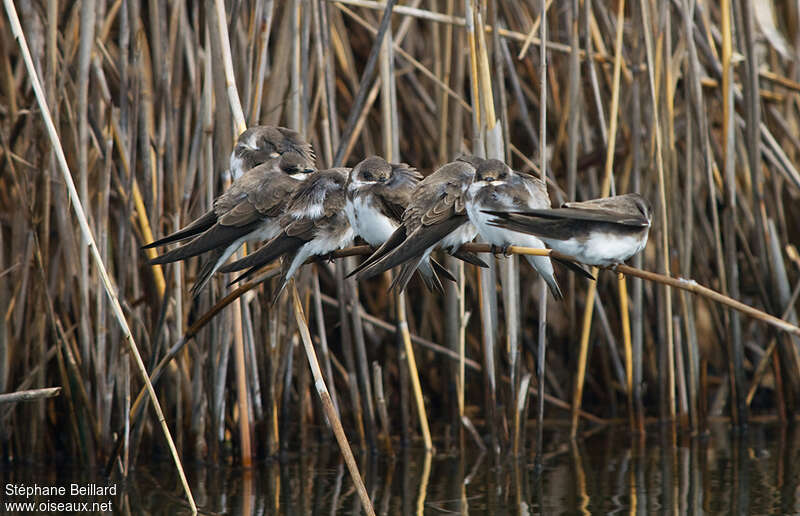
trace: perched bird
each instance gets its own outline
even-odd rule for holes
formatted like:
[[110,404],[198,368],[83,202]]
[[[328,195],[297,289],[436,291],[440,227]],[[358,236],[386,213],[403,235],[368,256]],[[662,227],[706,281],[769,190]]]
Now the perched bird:
[[239,136],[230,156],[229,172],[234,181],[248,170],[286,152],[294,152],[306,159],[313,166],[316,159],[311,145],[303,140],[299,133],[287,128],[276,126],[255,126],[246,130]]
[[496,217],[488,223],[504,228],[535,235],[553,249],[563,254],[572,256],[582,263],[600,266],[609,266],[621,263],[642,250],[646,244],[652,217],[652,206],[648,200],[636,193],[579,202],[569,202],[556,209],[537,209],[517,212],[491,211],[486,212]]
[[[534,236],[495,226],[488,222],[492,217],[483,210],[500,210],[504,211],[526,209],[549,208],[551,204],[545,184],[539,179],[525,174],[517,173],[500,160],[488,159],[479,164],[476,170],[475,178],[469,189],[467,208],[469,218],[476,227],[482,238],[491,244],[504,249],[511,245],[518,245],[535,248],[545,248],[544,242]],[[525,259],[540,274],[547,284],[554,298],[560,300],[563,296],[555,277],[553,266],[549,257],[525,255]]]
[[[380,247],[402,223],[402,216],[422,175],[406,164],[390,164],[381,157],[373,156],[367,158],[355,166],[351,172],[346,185],[347,199],[345,209],[349,222],[355,233],[373,247]],[[426,287],[430,290],[444,291],[436,271],[449,279],[453,278],[449,271],[428,257],[420,263],[419,270]]]
[[316,172],[299,185],[290,199],[287,207],[279,222],[281,231],[265,245],[246,257],[219,268],[223,273],[247,269],[248,271],[236,278],[233,282],[246,278],[252,274],[259,268],[283,256],[279,287],[274,294],[273,303],[298,269],[309,257],[326,255],[336,250],[350,245],[354,239],[354,233],[345,214],[345,185],[350,169],[346,168],[335,168]]
[[182,229],[144,246],[145,249],[167,244],[193,237],[208,229],[216,223],[218,218],[238,202],[244,194],[236,185],[236,180],[249,170],[271,159],[275,159],[285,152],[291,151],[304,158],[309,167],[313,167],[315,161],[313,151],[309,143],[304,142],[297,132],[286,128],[274,126],[255,126],[245,131],[239,136],[230,157],[229,172],[234,178],[234,182],[228,190],[215,199],[211,209]]
[[213,212],[217,221],[187,243],[151,260],[150,264],[162,264],[190,258],[206,252],[211,254],[204,263],[192,288],[192,295],[196,296],[225,261],[245,243],[270,239],[281,231],[279,220],[293,192],[314,169],[311,163],[305,157],[290,151],[278,157],[271,158],[266,162],[251,169],[233,183],[229,189],[215,200]]
[[475,168],[468,158],[459,159],[443,166],[421,181],[413,193],[412,198],[403,215],[401,224],[375,253],[352,272],[358,280],[370,277],[402,264],[401,272],[394,278],[391,288],[404,289],[419,264],[426,260],[437,245],[447,250],[450,254],[470,263],[485,267],[486,263],[472,253],[458,251],[461,245],[472,240],[478,232],[469,220],[466,211],[467,191],[474,177]]

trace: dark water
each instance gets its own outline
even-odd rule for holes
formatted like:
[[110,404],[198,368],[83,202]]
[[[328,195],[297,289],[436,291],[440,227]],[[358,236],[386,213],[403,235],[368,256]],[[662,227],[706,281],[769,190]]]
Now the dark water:
[[[418,450],[400,451],[394,460],[367,453],[356,454],[377,514],[399,515],[414,514],[632,514],[800,514],[800,428],[785,428],[775,425],[754,425],[742,434],[718,424],[705,438],[680,437],[678,446],[671,446],[658,428],[651,428],[645,443],[634,442],[621,428],[604,429],[571,445],[565,430],[546,431],[546,451],[543,470],[537,475],[530,455],[523,461],[483,454],[473,445],[463,455],[441,452],[432,456]],[[311,446],[307,452],[282,461],[263,463],[248,471],[232,468],[189,467],[188,475],[200,512],[257,515],[327,515],[360,514],[357,497],[334,443]],[[171,463],[138,468],[126,483],[113,479],[110,484],[88,472],[69,470],[54,471],[33,467],[0,465],[0,513],[8,501],[51,502],[87,502],[111,500],[115,514],[164,514],[189,513]],[[44,486],[99,485],[117,486],[116,496],[8,496],[8,485]]]

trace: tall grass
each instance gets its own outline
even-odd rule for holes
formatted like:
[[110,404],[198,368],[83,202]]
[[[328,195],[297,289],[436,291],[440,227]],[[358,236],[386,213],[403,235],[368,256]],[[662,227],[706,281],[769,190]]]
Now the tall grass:
[[[774,2],[584,2],[410,0],[384,18],[384,3],[361,0],[152,2],[95,0],[81,3],[48,1],[17,4],[36,70],[86,216],[124,319],[151,375],[180,456],[193,460],[241,462],[298,448],[311,435],[328,440],[325,414],[334,409],[352,445],[372,446],[405,436],[431,447],[465,447],[473,439],[487,439],[491,448],[531,454],[548,443],[527,443],[528,401],[536,400],[544,421],[572,418],[574,436],[597,424],[624,424],[641,433],[656,418],[673,422],[677,435],[703,433],[710,418],[728,417],[742,425],[754,416],[788,419],[800,401],[800,338],[737,312],[748,308],[671,290],[675,286],[708,293],[689,281],[675,280],[671,287],[598,270],[596,285],[558,269],[566,300],[547,300],[529,268],[500,263],[495,273],[447,262],[460,279],[442,298],[413,283],[405,298],[386,295],[387,277],[356,285],[342,278],[351,265],[319,263],[298,278],[299,299],[318,358],[331,404],[316,404],[304,351],[307,340],[289,297],[270,307],[268,287],[229,289],[221,277],[195,302],[188,293],[197,262],[150,268],[139,246],[196,218],[225,185],[228,155],[243,122],[295,126],[315,146],[319,167],[355,163],[371,153],[406,161],[426,174],[464,151],[505,158],[514,168],[546,176],[553,203],[638,190],[657,206],[650,244],[635,266],[685,278],[794,324],[800,287],[800,172],[800,80],[797,6]],[[0,21],[0,279],[0,393],[63,386],[59,396],[42,401],[0,404],[0,449],[5,460],[56,456],[121,471],[166,452],[157,423],[145,415],[141,378],[132,374],[124,336],[74,214],[17,42],[4,16]]]

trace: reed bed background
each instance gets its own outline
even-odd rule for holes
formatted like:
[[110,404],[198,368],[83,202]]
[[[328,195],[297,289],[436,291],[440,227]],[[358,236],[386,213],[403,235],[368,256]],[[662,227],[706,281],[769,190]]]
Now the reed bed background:
[[[741,426],[753,418],[792,419],[800,399],[800,339],[715,302],[658,284],[601,270],[596,284],[557,269],[566,300],[554,302],[529,267],[501,257],[484,271],[446,259],[460,280],[439,297],[413,282],[405,297],[387,295],[388,277],[356,285],[342,276],[358,263],[352,256],[308,266],[298,279],[298,304],[289,295],[270,308],[269,277],[232,291],[221,276],[194,303],[188,293],[198,262],[151,268],[139,247],[201,215],[230,179],[225,173],[232,145],[243,125],[278,124],[299,130],[315,146],[318,168],[356,163],[371,153],[410,163],[426,174],[463,152],[500,157],[516,169],[546,175],[553,204],[633,191],[652,199],[656,213],[647,250],[632,260],[635,267],[688,279],[795,324],[800,277],[800,171],[800,37],[797,4],[762,0],[644,2],[413,0],[399,2],[391,16],[381,1],[270,0],[182,2],[119,0],[17,2],[24,33],[92,232],[147,370],[159,372],[154,384],[180,456],[191,460],[240,462],[300,450],[310,439],[331,438],[303,351],[306,338],[314,345],[334,410],[353,446],[390,452],[407,443],[447,449],[475,445],[522,455],[542,452],[541,419],[570,425],[572,435],[603,425],[620,424],[641,436],[653,420],[670,422],[673,438],[705,432],[708,420],[724,417]],[[62,386],[58,397],[32,403],[0,402],[0,447],[4,461],[56,457],[120,470],[166,453],[167,446],[139,391],[143,386],[73,212],[9,18],[2,16],[0,28],[0,393]],[[230,58],[235,80],[226,80],[224,60]]]

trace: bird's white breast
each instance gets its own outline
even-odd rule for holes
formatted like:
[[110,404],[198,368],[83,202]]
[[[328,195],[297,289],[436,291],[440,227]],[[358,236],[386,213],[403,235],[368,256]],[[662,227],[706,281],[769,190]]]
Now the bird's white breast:
[[[485,181],[484,182],[474,183],[470,186],[470,198],[467,204],[467,210],[469,218],[482,238],[489,243],[499,246],[515,243],[514,236],[519,234],[505,229],[490,225],[488,221],[494,217],[482,211],[486,209],[510,209],[514,207],[514,201],[511,196],[496,190],[491,193],[493,205],[488,207],[482,200],[485,196],[477,195],[481,187],[486,185]],[[494,182],[495,186],[503,182]],[[475,188],[477,184],[479,188]]]
[[345,208],[348,219],[356,235],[360,236],[372,246],[378,246],[385,242],[389,237],[397,228],[397,224],[392,220],[376,209],[370,198],[366,196],[359,195],[347,201]]
[[264,219],[258,227],[247,235],[247,241],[252,242],[265,241],[271,239],[277,235],[282,229],[278,222],[278,217],[270,218]]
[[634,234],[623,235],[605,232],[593,232],[584,240],[573,238],[566,240],[542,239],[554,249],[564,254],[574,256],[584,263],[601,266],[608,266],[623,262],[642,250],[647,240],[646,235]]
[[324,232],[318,232],[316,236],[309,242],[305,244],[310,256],[324,255],[336,250],[350,245],[354,239],[354,234],[352,228],[348,227],[344,231]]
[[243,160],[235,154],[235,151],[231,153],[229,167],[229,172],[231,176],[231,180],[236,180],[237,178],[242,176],[244,172],[243,167]]
[[458,228],[442,239],[440,243],[441,247],[450,250],[455,250],[464,243],[472,241],[477,233],[476,227],[470,222],[466,222]]

